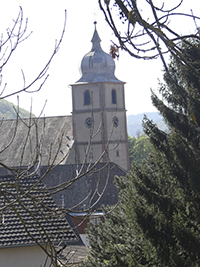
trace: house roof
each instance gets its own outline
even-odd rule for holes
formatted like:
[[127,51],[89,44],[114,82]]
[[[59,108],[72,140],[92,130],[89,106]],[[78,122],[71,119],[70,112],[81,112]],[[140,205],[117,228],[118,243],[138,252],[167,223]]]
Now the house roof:
[[[0,230],[0,248],[19,246],[35,245],[37,242],[41,244],[51,243],[60,244],[74,244],[80,245],[79,238],[71,228],[66,218],[65,214],[63,214],[49,194],[45,186],[42,182],[39,182],[39,177],[38,175],[30,177],[26,176],[19,180],[12,176],[8,177],[9,176],[0,177],[1,188],[0,189],[0,209],[1,213]],[[37,184],[30,192],[27,190]],[[8,206],[4,209],[7,204]]]
[[[55,155],[57,154],[54,164],[60,163],[61,164],[65,164],[66,160],[64,156],[69,152],[69,148],[72,147],[73,142],[72,125],[72,116],[57,116],[53,117],[48,117],[20,119],[17,121],[16,119],[12,120],[5,120],[1,121],[0,128],[1,141],[0,148],[1,151],[7,144],[9,146],[1,153],[0,158],[0,162],[10,167],[17,166],[28,166],[37,161],[41,159],[36,159],[36,154],[40,151],[42,165],[48,165],[49,161],[49,155],[51,155],[50,164],[53,160]],[[14,137],[13,142],[12,139],[13,135]],[[26,146],[25,150],[22,149]]]

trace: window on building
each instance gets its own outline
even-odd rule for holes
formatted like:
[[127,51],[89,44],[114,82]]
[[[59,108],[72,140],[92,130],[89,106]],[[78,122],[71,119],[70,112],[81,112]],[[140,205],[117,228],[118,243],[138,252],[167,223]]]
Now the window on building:
[[89,156],[89,160],[92,161],[93,159],[93,149],[92,144],[90,149]]
[[116,157],[119,157],[119,151],[117,149],[116,153]]
[[84,93],[84,105],[90,105],[90,94],[89,90],[86,90]]
[[117,104],[116,94],[116,90],[114,89],[113,88],[111,93],[112,97],[112,104]]

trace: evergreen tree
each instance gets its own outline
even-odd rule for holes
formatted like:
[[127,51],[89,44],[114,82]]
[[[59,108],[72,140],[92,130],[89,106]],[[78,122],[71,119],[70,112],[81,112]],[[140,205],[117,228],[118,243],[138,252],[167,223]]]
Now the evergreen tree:
[[129,136],[128,138],[129,146],[129,151],[130,163],[135,162],[136,165],[140,164],[145,159],[146,159],[151,151],[151,145],[149,141],[149,139],[144,133],[136,138],[134,136],[132,137]]
[[119,190],[119,204],[110,214],[105,208],[105,222],[100,224],[97,228],[90,226],[88,230],[91,243],[91,250],[84,266],[165,266],[169,267],[182,266],[200,266],[200,146],[200,82],[199,78],[200,70],[200,42],[190,40],[190,42],[183,43],[181,48],[191,68],[189,68],[182,64],[175,57],[171,58],[168,70],[164,74],[165,84],[161,84],[160,89],[162,101],[152,92],[152,102],[164,118],[169,128],[169,134],[159,130],[155,124],[146,118],[144,120],[144,131],[149,136],[153,149],[147,161],[137,166],[133,165],[130,173],[125,177],[117,177],[115,182]]

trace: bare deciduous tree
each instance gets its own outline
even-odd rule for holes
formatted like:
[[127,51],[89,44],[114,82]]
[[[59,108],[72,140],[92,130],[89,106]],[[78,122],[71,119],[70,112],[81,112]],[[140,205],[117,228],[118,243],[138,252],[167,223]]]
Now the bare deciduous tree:
[[[0,166],[6,170],[6,175],[0,177],[0,224],[6,225],[6,219],[9,217],[10,211],[14,212],[15,218],[21,222],[21,224],[29,237],[42,248],[53,266],[57,266],[58,262],[63,264],[63,260],[60,256],[63,248],[60,244],[59,251],[61,253],[56,253],[56,246],[55,242],[56,234],[49,233],[43,225],[44,221],[53,226],[52,218],[63,218],[70,210],[63,207],[59,207],[50,205],[47,199],[52,197],[52,195],[67,189],[84,176],[93,171],[104,155],[108,153],[109,149],[109,140],[105,140],[105,148],[102,154],[96,162],[92,164],[88,162],[91,141],[97,133],[93,132],[92,127],[90,134],[83,164],[79,169],[75,169],[73,174],[66,182],[47,188],[41,184],[45,176],[52,170],[61,163],[66,161],[72,146],[65,143],[65,149],[63,152],[63,145],[65,134],[65,129],[61,129],[58,137],[53,142],[48,144],[47,159],[47,168],[44,174],[38,176],[38,171],[41,165],[42,157],[44,153],[43,148],[45,140],[46,122],[46,118],[32,118],[24,119],[20,117],[19,110],[16,110],[16,119],[12,125],[12,129],[6,137],[6,142],[2,142],[0,150]],[[3,83],[3,71],[12,55],[16,50],[19,44],[28,38],[30,34],[27,34],[27,20],[24,21],[22,8],[20,8],[20,12],[11,29],[7,29],[7,34],[6,39],[2,37],[0,45],[0,69],[1,73],[0,94],[0,99],[8,98],[9,96],[18,94],[22,92],[32,93],[37,92],[41,89],[48,77],[47,70],[58,50],[61,44],[65,30],[66,18],[66,14],[63,30],[60,39],[56,44],[51,56],[45,66],[33,80],[28,85],[22,70],[22,77],[24,81],[24,86],[11,93],[6,94],[6,83]],[[6,161],[6,151],[12,150],[12,146],[16,141],[20,125],[23,125],[23,129],[25,137],[19,145],[20,151],[20,161],[13,164]],[[95,204],[102,196],[108,183],[109,173],[105,180],[105,184],[101,192],[99,192],[97,183],[94,193],[89,192],[87,196],[90,204],[85,212],[89,214]],[[61,229],[61,226],[54,226],[57,230],[57,234],[63,232],[62,240],[71,229]],[[98,198],[92,205],[92,200],[97,190],[98,192]],[[32,90],[32,85],[38,84],[37,90]],[[0,131],[4,126],[4,120],[1,120]],[[33,232],[33,228],[37,232],[40,238],[36,237]],[[42,222],[38,217],[38,213],[42,217]],[[28,157],[29,163],[24,165]],[[32,219],[27,221],[27,217]],[[75,205],[81,205],[81,202]],[[77,207],[73,206],[72,210]]]

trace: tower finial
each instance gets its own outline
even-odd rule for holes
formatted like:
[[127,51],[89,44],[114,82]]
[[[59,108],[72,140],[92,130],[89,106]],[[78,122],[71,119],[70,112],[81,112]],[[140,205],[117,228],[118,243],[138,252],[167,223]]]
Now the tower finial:
[[96,27],[97,21],[94,21],[95,28],[96,30]]

